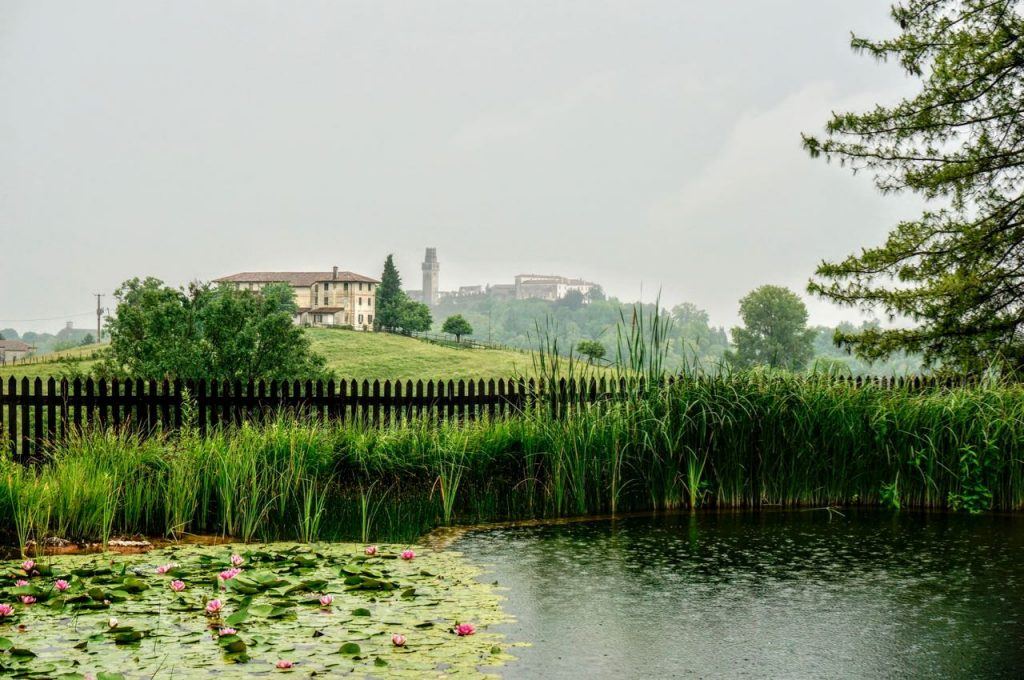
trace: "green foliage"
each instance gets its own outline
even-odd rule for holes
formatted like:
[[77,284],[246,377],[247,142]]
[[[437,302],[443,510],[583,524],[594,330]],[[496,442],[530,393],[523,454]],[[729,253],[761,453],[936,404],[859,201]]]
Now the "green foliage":
[[398,306],[395,323],[395,328],[405,333],[430,331],[432,323],[432,318],[429,307],[423,303],[412,300],[406,297]]
[[55,445],[50,459],[33,468],[0,461],[0,516],[13,519],[0,527],[0,538],[21,542],[50,535],[97,541],[113,533],[169,534],[212,533],[263,539],[302,537],[411,540],[439,524],[692,507],[737,507],[760,503],[816,507],[851,503],[911,508],[1024,509],[1024,461],[1016,453],[1024,436],[1024,387],[1014,384],[927,390],[860,388],[777,372],[752,372],[678,379],[671,388],[630,392],[624,399],[560,408],[557,418],[544,399],[523,414],[440,425],[429,408],[420,418],[396,419],[376,430],[351,419],[344,424],[282,417],[265,422],[212,429],[205,439],[193,434],[140,439],[127,432],[88,432]]
[[837,338],[879,327],[878,321],[865,321],[859,326],[849,323],[842,323],[835,327],[816,326],[811,328],[815,332],[813,369],[823,373],[827,367],[834,373],[858,376],[866,375],[875,376],[881,375],[894,376],[919,375],[925,371],[921,355],[897,351],[885,359],[867,360],[852,353],[851,348],[837,345]]
[[766,285],[751,292],[740,301],[740,314],[745,326],[732,329],[732,334],[736,349],[735,353],[730,355],[730,361],[736,366],[742,368],[765,366],[799,371],[805,369],[813,355],[812,345],[815,333],[806,327],[807,315],[806,306],[794,292],[782,287]]
[[388,254],[385,261],[380,283],[377,288],[376,295],[376,314],[374,323],[376,328],[390,330],[400,328],[403,316],[403,307],[408,299],[401,287],[401,280],[400,275],[394,263],[392,254]]
[[96,341],[94,337],[91,333],[87,333],[82,339],[79,344],[83,346],[94,344]]
[[[590,302],[579,307],[536,299],[507,300],[489,296],[443,299],[437,311],[438,319],[460,313],[477,331],[479,337],[485,337],[492,342],[531,350],[537,345],[536,326],[546,326],[551,321],[551,331],[557,334],[558,344],[564,350],[576,347],[581,340],[593,340],[601,343],[611,353],[617,342],[617,328],[623,316],[631,317],[635,305],[599,294],[589,296]],[[674,319],[666,347],[665,368],[673,372],[694,366],[711,373],[717,370],[728,345],[725,329],[709,326],[707,314],[693,306],[688,305],[699,313],[686,324]],[[655,304],[641,304],[645,314],[651,317],[655,312]]]
[[579,354],[586,357],[592,363],[605,357],[606,353],[606,349],[603,344],[595,340],[582,340],[577,343],[576,350]]
[[237,290],[228,286],[214,288],[193,283],[187,291],[171,288],[154,278],[128,280],[115,292],[118,302],[116,314],[107,320],[111,341],[102,371],[115,375],[157,379],[170,378],[199,378],[228,380],[313,378],[324,376],[323,359],[311,351],[309,339],[292,321],[296,308],[291,288],[285,284],[270,284],[258,292]]
[[919,217],[896,224],[885,243],[840,261],[822,264],[808,290],[842,304],[865,307],[918,322],[915,328],[882,329],[875,327],[839,333],[838,339],[866,360],[882,359],[900,351],[923,353],[926,363],[975,372],[996,364],[1016,370],[1024,367],[1024,309],[1020,292],[1024,277],[1019,263],[1024,257],[1024,121],[1019,108],[1024,91],[1024,15],[1017,0],[907,0],[894,6],[891,13],[901,32],[894,37],[877,41],[854,36],[852,47],[882,60],[894,60],[911,76],[921,80],[921,91],[891,106],[878,106],[864,113],[838,113],[828,122],[824,139],[805,135],[803,144],[812,156],[821,156],[873,172],[881,192],[913,192],[933,202]]
[[466,335],[471,335],[473,332],[473,328],[465,318],[461,314],[456,314],[445,319],[444,323],[442,326],[442,332],[456,336],[456,341],[461,341],[461,336]]

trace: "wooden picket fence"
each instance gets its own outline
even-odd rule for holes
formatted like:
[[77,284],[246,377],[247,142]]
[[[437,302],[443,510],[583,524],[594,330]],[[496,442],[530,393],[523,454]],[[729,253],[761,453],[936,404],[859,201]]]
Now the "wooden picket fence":
[[[406,381],[273,381],[269,382],[116,380],[47,380],[22,378],[20,382],[12,377],[5,384],[0,379],[0,438],[16,458],[25,462],[45,457],[48,445],[90,427],[130,429],[143,434],[181,429],[185,412],[191,407],[193,423],[201,435],[219,427],[251,421],[281,412],[339,422],[355,422],[376,427],[415,418],[460,422],[485,417],[503,417],[544,404],[557,417],[576,404],[590,404],[619,397],[632,389],[624,379],[561,380],[555,385],[529,379]],[[957,381],[922,378],[830,378],[853,387],[872,385],[887,389],[922,389],[963,384]]]

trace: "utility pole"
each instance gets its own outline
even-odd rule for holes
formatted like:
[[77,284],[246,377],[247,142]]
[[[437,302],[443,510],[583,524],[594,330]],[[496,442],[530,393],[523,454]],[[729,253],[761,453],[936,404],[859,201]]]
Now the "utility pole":
[[97,329],[96,342],[99,343],[102,341],[102,327],[101,325],[102,315],[101,298],[104,296],[100,293],[96,293],[97,303],[96,313],[97,321]]

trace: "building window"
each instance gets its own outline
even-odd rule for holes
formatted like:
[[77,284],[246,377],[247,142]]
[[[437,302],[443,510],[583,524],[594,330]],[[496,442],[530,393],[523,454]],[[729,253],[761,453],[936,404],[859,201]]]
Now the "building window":
[[358,316],[358,322],[359,324],[363,324],[364,315],[360,314]]
[[325,283],[324,287],[325,291],[329,291],[330,289],[330,283],[328,282],[329,283]]
[[368,314],[367,319],[368,324],[372,324],[373,322],[373,316]]
[[349,284],[346,282],[344,283],[343,284],[343,291],[348,292],[349,288]]
[[363,284],[361,281],[359,284],[359,290],[362,291],[363,289]]

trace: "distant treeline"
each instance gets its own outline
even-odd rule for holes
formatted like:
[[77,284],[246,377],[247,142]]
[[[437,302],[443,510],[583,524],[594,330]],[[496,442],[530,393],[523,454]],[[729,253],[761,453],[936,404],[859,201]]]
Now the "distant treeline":
[[[486,296],[444,299],[434,312],[435,332],[440,332],[441,321],[454,313],[463,315],[472,326],[474,339],[530,350],[538,347],[537,325],[545,326],[548,319],[553,321],[551,329],[558,341],[560,351],[567,351],[583,340],[596,340],[606,347],[606,360],[615,361],[617,328],[623,319],[629,324],[635,306],[642,308],[644,314],[653,315],[656,305],[623,302],[613,297],[585,302],[576,296],[555,302],[534,299],[509,300]],[[695,367],[714,374],[720,368],[730,347],[725,327],[711,325],[707,312],[692,303],[682,303],[661,311],[672,320],[665,367],[673,371],[688,367]],[[853,375],[908,375],[921,373],[920,357],[900,354],[873,364],[860,360],[834,345],[832,339],[837,328],[815,325],[814,357],[806,369]],[[857,329],[853,324],[842,324],[839,328],[849,331]],[[869,327],[872,322],[864,322],[860,327]]]

